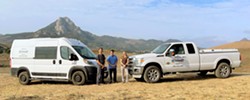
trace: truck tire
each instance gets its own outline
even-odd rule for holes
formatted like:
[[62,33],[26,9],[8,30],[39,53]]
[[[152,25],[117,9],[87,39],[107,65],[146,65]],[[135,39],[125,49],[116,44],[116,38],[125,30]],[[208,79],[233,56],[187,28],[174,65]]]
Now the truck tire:
[[81,85],[85,84],[86,80],[86,78],[85,74],[81,71],[77,71],[73,73],[72,77],[72,81],[74,85]]
[[155,66],[151,66],[147,67],[145,71],[143,76],[144,80],[148,83],[154,83],[159,81],[161,77],[161,73],[159,68]]
[[206,76],[208,72],[209,71],[202,71],[197,74],[200,76]]
[[18,76],[20,85],[21,84],[24,85],[28,85],[29,84],[31,80],[30,79],[29,73],[26,71],[21,72]]
[[229,64],[222,62],[224,63],[220,63],[215,71],[215,76],[218,78],[228,78],[230,76],[231,72],[231,66],[230,68]]

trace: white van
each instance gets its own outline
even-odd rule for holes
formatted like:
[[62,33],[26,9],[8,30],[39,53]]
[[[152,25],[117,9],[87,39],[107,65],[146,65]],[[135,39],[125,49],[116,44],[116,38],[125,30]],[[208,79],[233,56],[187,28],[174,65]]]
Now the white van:
[[97,70],[96,65],[97,65],[96,60],[96,56],[88,47],[78,40],[65,38],[35,38],[33,39],[18,39],[14,40],[11,49],[10,60],[11,68],[11,75],[19,78],[19,82],[24,85],[29,84],[32,80],[36,79],[43,80],[59,80],[72,81],[76,85],[82,85],[87,81],[96,79],[96,74]]

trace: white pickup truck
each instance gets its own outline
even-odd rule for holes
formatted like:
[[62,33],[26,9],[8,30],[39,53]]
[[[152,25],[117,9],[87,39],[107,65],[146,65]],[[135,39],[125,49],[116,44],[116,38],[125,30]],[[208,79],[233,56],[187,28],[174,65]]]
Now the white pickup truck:
[[208,71],[209,72],[214,72],[216,77],[221,78],[225,78],[229,77],[233,69],[240,66],[241,61],[241,57],[240,54],[237,49],[209,49],[199,50],[194,43],[190,42],[175,42],[171,43],[166,43],[161,45],[154,49],[151,53],[131,56],[129,59],[131,61],[129,62],[132,72],[132,76],[138,81],[145,81],[149,83],[153,83],[159,81],[163,75],[174,73],[179,72],[177,73],[188,72],[199,72],[199,75],[206,75]]

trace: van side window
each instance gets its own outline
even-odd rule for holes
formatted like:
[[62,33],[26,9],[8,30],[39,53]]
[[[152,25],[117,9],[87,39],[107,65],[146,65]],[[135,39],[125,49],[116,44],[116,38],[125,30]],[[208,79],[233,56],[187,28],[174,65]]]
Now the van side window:
[[57,47],[36,47],[35,50],[35,59],[56,59],[57,57]]
[[61,57],[66,60],[69,60],[70,56],[71,53],[72,55],[73,51],[71,49],[65,46],[64,46],[60,47],[60,49]]
[[189,54],[195,54],[195,50],[193,44],[186,44]]
[[170,49],[167,51],[170,52],[169,50],[173,49],[174,51],[173,50],[174,55],[179,54],[185,54],[184,47],[182,44],[176,44],[172,45]]

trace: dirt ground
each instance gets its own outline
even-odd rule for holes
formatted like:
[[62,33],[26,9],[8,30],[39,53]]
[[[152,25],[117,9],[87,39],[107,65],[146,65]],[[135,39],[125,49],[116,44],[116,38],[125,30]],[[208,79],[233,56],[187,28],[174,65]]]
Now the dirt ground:
[[[170,75],[165,77],[158,83],[151,84],[142,82],[138,82],[131,78],[130,77],[129,83],[125,83],[103,84],[99,85],[93,84],[89,84],[78,86],[73,85],[69,82],[46,82],[36,81],[29,85],[25,86],[18,83],[18,78],[10,76],[9,72],[9,68],[0,68],[0,99],[3,100],[106,100],[104,99],[111,100],[143,100],[147,99],[154,100],[164,99],[175,100],[248,100],[250,97],[250,74],[244,73],[233,73],[231,77],[226,79],[220,79],[216,78],[213,74],[203,77],[198,76],[195,74],[184,74]],[[117,79],[120,81],[120,78]],[[120,75],[117,76],[120,77]]]

